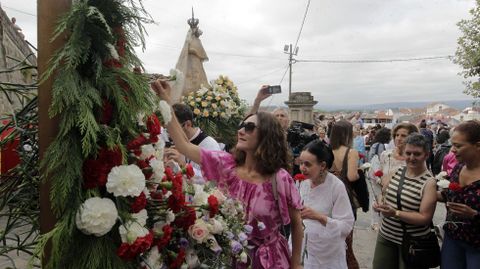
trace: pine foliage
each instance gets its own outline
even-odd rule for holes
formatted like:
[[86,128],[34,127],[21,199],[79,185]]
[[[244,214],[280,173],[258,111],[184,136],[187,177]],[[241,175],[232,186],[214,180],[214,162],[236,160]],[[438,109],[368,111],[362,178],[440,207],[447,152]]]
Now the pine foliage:
[[[49,239],[52,243],[52,250],[47,268],[71,268],[112,269],[133,268],[133,264],[120,260],[116,253],[118,238],[110,238],[110,235],[98,237],[81,233],[75,226],[75,214],[82,202],[90,196],[95,195],[95,191],[86,191],[82,186],[82,167],[85,159],[96,155],[99,148],[118,146],[124,153],[126,139],[135,135],[136,115],[141,112],[152,113],[155,98],[149,88],[147,78],[140,74],[132,72],[133,67],[142,66],[133,50],[133,46],[144,45],[144,32],[143,23],[151,22],[140,1],[101,0],[75,1],[70,11],[60,19],[52,40],[66,36],[66,44],[57,51],[50,61],[48,70],[43,74],[42,81],[55,74],[52,92],[52,101],[49,111],[49,116],[58,118],[60,123],[58,134],[48,149],[41,164],[51,182],[50,198],[53,210],[58,220],[53,230],[43,235],[35,253],[39,256]],[[102,122],[107,110],[106,103],[111,107],[109,123]]]

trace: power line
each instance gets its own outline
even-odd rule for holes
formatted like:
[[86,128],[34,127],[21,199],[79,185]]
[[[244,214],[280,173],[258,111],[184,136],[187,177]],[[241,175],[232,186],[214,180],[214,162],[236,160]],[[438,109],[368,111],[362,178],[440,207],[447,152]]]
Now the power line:
[[24,14],[31,16],[36,17],[36,14],[29,13],[21,10],[6,6],[2,5],[2,7],[8,9]]
[[294,49],[297,48],[298,42],[300,38],[306,18],[309,8],[310,4],[310,0],[308,0],[305,11],[304,15],[299,32],[295,43]]
[[450,55],[446,55],[448,56],[440,56],[424,57],[408,58],[386,59],[382,59],[374,60],[376,59],[354,60],[332,60],[328,59],[300,60],[302,59],[296,60],[296,62],[315,63],[321,63],[344,64],[367,63],[380,63],[403,62],[421,61],[430,60],[450,60],[454,57]]
[[280,85],[282,83],[289,69],[289,64],[287,64],[285,71],[279,83]]

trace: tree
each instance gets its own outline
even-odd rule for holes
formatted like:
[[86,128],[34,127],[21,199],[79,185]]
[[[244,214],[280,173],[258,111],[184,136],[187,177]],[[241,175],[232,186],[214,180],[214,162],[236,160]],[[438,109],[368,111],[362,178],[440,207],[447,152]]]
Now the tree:
[[471,18],[462,20],[457,24],[463,34],[458,40],[458,45],[453,62],[459,65],[464,69],[459,74],[463,76],[465,86],[464,93],[472,96],[475,98],[480,98],[480,0],[477,0],[476,7],[470,10]]

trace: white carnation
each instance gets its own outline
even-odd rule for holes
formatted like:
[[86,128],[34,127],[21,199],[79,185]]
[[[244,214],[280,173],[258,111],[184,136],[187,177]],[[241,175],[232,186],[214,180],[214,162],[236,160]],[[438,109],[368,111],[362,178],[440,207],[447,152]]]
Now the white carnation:
[[193,184],[195,192],[194,196],[193,197],[192,204],[195,206],[200,206],[208,203],[208,200],[209,194],[207,193],[203,190],[203,186],[198,184]]
[[146,144],[148,145],[142,145],[141,148],[141,152],[140,159],[145,160],[149,158],[155,154],[156,152],[155,148],[150,144]]
[[162,99],[159,103],[159,109],[165,124],[166,125],[171,121],[172,117],[172,113],[170,105],[165,101],[163,100]]
[[371,166],[371,164],[367,162],[363,164],[360,168],[362,170],[366,170],[370,168]]
[[123,165],[119,166],[113,167],[108,176],[106,186],[108,192],[112,193],[116,196],[129,196],[134,197],[138,196],[142,192],[145,187],[145,177],[141,170],[138,166],[134,165]]
[[164,172],[165,172],[164,162],[157,160],[159,159],[153,158],[155,159],[150,160],[150,166],[152,167],[153,171],[153,179],[155,179],[157,181],[161,181],[165,174]]
[[104,235],[109,232],[116,222],[118,215],[117,210],[113,201],[107,198],[92,197],[86,200],[80,207],[77,211],[75,220],[77,228],[83,232],[83,233],[88,235],[92,234],[99,237]]
[[224,228],[221,222],[213,218],[210,218],[208,222],[209,225],[208,226],[209,232],[213,234],[220,234],[223,232]]
[[446,189],[449,187],[450,181],[445,179],[442,179],[437,182],[437,186],[439,186],[439,188]]
[[122,242],[125,243],[132,244],[138,237],[142,237],[146,236],[149,232],[149,230],[139,223],[135,221],[127,221],[124,225],[119,226],[119,232]]
[[435,178],[438,180],[446,179],[446,178],[448,175],[446,171],[444,171],[440,172],[439,174],[437,174]]
[[147,210],[145,209],[143,209],[137,213],[132,214],[132,218],[141,225],[144,226],[146,225],[146,222],[148,217]]
[[148,252],[146,255],[146,259],[145,262],[148,266],[145,268],[164,268],[163,264],[163,260],[161,254],[158,249],[157,247],[152,247]]
[[168,210],[167,210],[166,214],[166,218],[165,220],[167,224],[168,224],[172,223],[175,219],[175,215],[170,209]]

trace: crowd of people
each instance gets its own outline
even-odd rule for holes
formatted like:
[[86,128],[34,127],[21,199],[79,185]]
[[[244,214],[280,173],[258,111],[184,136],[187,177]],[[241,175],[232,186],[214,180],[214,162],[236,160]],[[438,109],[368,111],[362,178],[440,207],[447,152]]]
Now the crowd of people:
[[[352,184],[364,175],[362,169],[371,168],[367,174],[374,200],[372,204],[372,228],[378,229],[372,268],[429,268],[424,266],[413,266],[402,251],[407,237],[424,237],[432,232],[432,219],[438,202],[445,202],[447,214],[443,228],[445,232],[441,253],[441,268],[480,268],[480,123],[476,121],[463,122],[454,128],[429,129],[430,124],[423,120],[418,127],[410,123],[399,123],[391,130],[382,126],[365,130],[359,112],[350,120],[326,121],[324,117],[319,118],[320,124],[312,129],[318,136],[304,136],[309,138],[298,153],[293,152],[288,140],[289,130],[288,110],[278,109],[271,113],[259,112],[260,103],[270,96],[263,86],[260,90],[251,111],[238,126],[236,145],[228,152],[218,149],[213,140],[193,125],[193,117],[186,106],[173,105],[173,119],[165,126],[175,146],[165,151],[166,163],[194,162],[200,180],[214,181],[231,195],[243,202],[247,223],[255,227],[249,237],[251,247],[248,265],[255,269],[266,268],[359,268],[352,246],[354,225],[359,205]],[[162,99],[170,103],[168,83],[158,80],[151,85]],[[434,176],[444,170],[449,180],[456,188],[439,188]],[[294,174],[292,166],[297,166],[303,177]],[[244,264],[238,263],[233,268],[245,268]],[[258,223],[265,224],[262,230]]]

